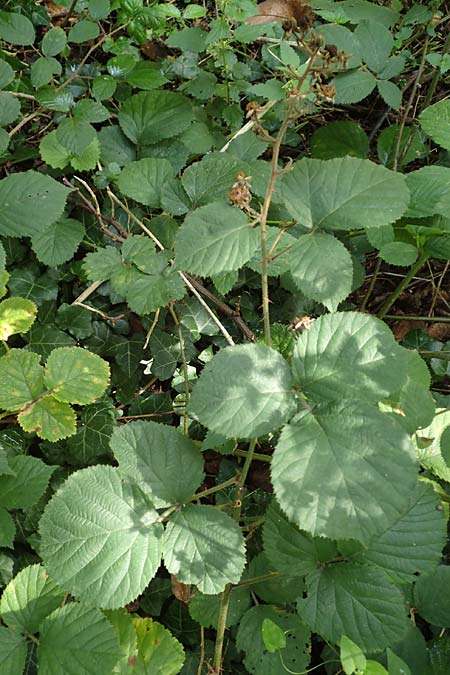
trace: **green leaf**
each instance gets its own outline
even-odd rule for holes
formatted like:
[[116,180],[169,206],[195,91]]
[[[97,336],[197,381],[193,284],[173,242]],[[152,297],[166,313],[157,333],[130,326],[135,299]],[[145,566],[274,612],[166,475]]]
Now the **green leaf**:
[[83,224],[77,220],[70,218],[63,218],[46,226],[34,234],[31,240],[32,247],[39,261],[50,267],[55,267],[71,259],[76,251],[85,234],[85,229]]
[[[413,127],[404,127],[399,148],[399,166],[404,166],[419,158],[425,154],[427,149],[418,130]],[[397,149],[397,145],[400,129],[400,125],[392,125],[384,129],[378,137],[377,144],[377,153],[380,162],[389,168],[392,168]]]
[[[310,637],[308,629],[295,614],[288,613],[270,605],[258,605],[249,610],[243,617],[238,628],[236,644],[238,650],[245,652],[244,665],[251,675],[286,675],[286,667],[292,672],[303,672],[307,667],[310,661]],[[286,646],[278,653],[270,653],[264,643],[262,629],[265,619],[273,621],[286,635]]]
[[8,287],[11,294],[27,298],[35,302],[38,306],[43,302],[49,300],[55,300],[58,293],[58,280],[47,272],[38,277],[39,272],[36,266],[27,267],[20,265],[12,269],[8,283]]
[[0,91],[0,126],[7,126],[13,122],[19,117],[20,113],[21,107],[19,99],[14,96],[8,92]]
[[125,166],[132,162],[136,159],[136,151],[134,146],[126,137],[118,126],[112,126],[108,127],[104,127],[100,130],[98,137],[100,141],[102,162],[107,163],[116,162],[120,167]]
[[395,654],[392,650],[388,648],[387,651],[388,663],[389,675],[411,675],[411,671],[405,662]]
[[[96,77],[93,82],[92,87],[92,91],[95,99],[100,100],[106,100],[111,98],[114,94],[116,90],[117,86],[117,82],[112,76],[108,75],[102,75]],[[101,131],[112,128],[110,127],[104,127]]]
[[60,75],[62,71],[62,67],[59,61],[52,57],[40,57],[31,65],[31,81],[34,87],[37,89],[45,85],[50,83],[53,78],[53,75]]
[[177,364],[181,359],[181,350],[180,339],[158,329],[154,329],[149,344],[150,352],[153,359],[151,370],[153,374],[157,376],[160,380],[166,380],[170,378],[176,370]]
[[27,654],[27,644],[24,637],[4,627],[0,627],[0,668],[3,675],[22,675],[25,665]]
[[70,163],[73,168],[78,171],[84,171],[93,170],[97,165],[100,159],[100,146],[97,136],[88,146],[82,154],[78,156],[72,156],[70,159]]
[[428,136],[439,145],[450,151],[450,101],[444,99],[433,105],[426,108],[419,116],[420,123],[422,128]]
[[183,298],[186,292],[183,281],[174,268],[167,265],[170,256],[166,251],[154,255],[153,259],[156,263],[151,274],[143,274],[131,267],[132,276],[128,277],[126,267],[124,277],[118,281],[118,276],[114,275],[112,279],[112,287],[120,294],[124,294],[131,310],[140,315],[149,314],[168,304],[170,300],[179,300]]
[[37,308],[35,304],[29,300],[18,297],[12,297],[0,302],[0,339],[5,341],[12,335],[16,333],[26,333],[34,322],[37,312]]
[[8,62],[2,59],[0,62],[0,88],[4,88],[14,80],[14,71]]
[[181,181],[185,192],[191,204],[191,208],[200,207],[215,201],[226,200],[228,192],[236,180],[238,172],[244,170],[245,165],[242,161],[228,157],[222,153],[216,153],[205,156],[202,160],[191,165],[184,171]]
[[133,623],[136,631],[137,639],[137,648],[136,671],[143,675],[175,675],[180,672],[184,661],[184,650],[180,642],[165,628],[159,623],[149,618],[134,618]]
[[76,603],[69,603],[63,607],[55,610],[41,623],[38,652],[40,675],[73,675],[81,673],[88,675],[110,675],[113,668],[120,656],[119,646],[112,626],[105,616],[97,609],[92,608]]
[[426,576],[420,576],[415,585],[414,590],[414,604],[419,614],[430,623],[436,626],[450,627],[450,566],[440,565],[430,574]]
[[10,509],[27,509],[36,504],[45,492],[50,478],[55,469],[53,466],[49,466],[39,459],[32,456],[18,455],[9,459],[9,464],[15,475],[4,475],[0,476],[0,505]]
[[149,421],[136,421],[115,429],[111,439],[111,448],[122,472],[136,481],[144,490],[149,489],[151,494],[168,503],[181,503],[193,495],[204,479],[202,455],[192,441],[184,436],[175,428]]
[[296,287],[307,297],[323,303],[330,311],[336,311],[338,305],[351,293],[353,278],[353,269],[352,260],[349,252],[341,242],[330,234],[318,232],[301,236],[288,252],[289,272]]
[[161,194],[163,186],[174,177],[174,171],[168,159],[148,158],[137,161],[128,163],[123,169],[118,179],[118,187],[122,193],[140,203],[153,208],[161,208]]
[[12,174],[0,181],[0,236],[19,237],[33,235],[60,217],[64,208],[69,189],[61,185],[49,176],[31,170]]
[[126,136],[135,144],[151,145],[159,142],[164,139],[170,138],[178,135],[186,129],[193,122],[193,112],[189,100],[177,92],[159,91],[142,92],[128,98],[122,106],[119,115],[119,123]]
[[296,383],[300,385],[305,395],[319,401],[338,401],[344,399],[367,400],[373,402],[379,401],[400,388],[405,378],[407,362],[407,351],[397,344],[390,330],[384,323],[373,317],[354,312],[341,312],[322,316],[315,320],[310,329],[302,334],[297,342],[292,363],[293,372]]
[[367,135],[359,125],[351,121],[339,121],[317,128],[312,135],[311,140],[311,153],[314,158],[324,160],[340,157],[348,155],[364,159],[369,155],[369,140]]
[[279,353],[263,345],[250,344],[231,347],[221,350],[205,367],[191,395],[190,410],[204,426],[227,437],[254,438],[276,430],[295,413],[295,404],[291,377],[287,363]]
[[122,482],[117,470],[109,466],[95,466],[77,472],[71,475],[47,505],[40,523],[41,544],[40,552],[46,568],[50,574],[62,588],[90,604],[105,608],[120,607],[135,599],[142,592],[156,572],[160,564],[161,551],[162,525],[157,522],[158,515],[141,491],[128,483]]
[[53,325],[41,324],[34,323],[26,337],[30,350],[40,355],[45,361],[52,351],[56,348],[67,346],[76,345],[75,340],[64,332],[58,329]]
[[74,155],[81,155],[92,142],[95,138],[95,130],[90,123],[83,120],[78,117],[68,117],[63,120],[56,129],[56,139],[68,152]]
[[104,399],[87,406],[83,409],[80,420],[80,423],[75,434],[66,442],[70,453],[69,462],[78,466],[85,466],[91,464],[98,458],[109,453],[109,443],[115,424],[115,409],[113,403],[108,399]]
[[[219,620],[222,595],[205,595],[197,591],[191,598],[189,602],[189,612],[192,618],[198,623],[205,628],[212,627],[217,629]],[[242,616],[247,610],[250,604],[250,593],[249,588],[243,587],[234,587],[230,597],[226,619],[226,628],[238,624]]]
[[366,64],[373,72],[378,73],[382,70],[392,50],[394,43],[394,39],[392,33],[383,25],[374,21],[370,21],[363,20],[359,24],[354,33],[354,35],[358,40],[360,47],[360,54],[363,60]]
[[299,223],[309,228],[320,227],[328,229],[346,230],[386,225],[401,217],[409,203],[409,193],[402,175],[391,171],[370,161],[349,157],[325,161],[310,159],[303,159],[297,162],[292,170],[283,176],[281,190],[286,208]]
[[301,577],[316,569],[318,565],[334,558],[338,555],[336,545],[332,542],[323,538],[313,538],[305,532],[300,531],[294,523],[290,522],[273,499],[266,513],[263,531],[264,552],[274,567],[285,574],[294,575]]
[[63,169],[69,162],[70,158],[70,154],[57,140],[56,130],[54,130],[42,137],[39,146],[39,150],[42,160],[47,164],[53,168]]
[[211,506],[203,505],[188,505],[171,518],[165,532],[163,543],[163,554],[165,565],[170,573],[176,575],[179,581],[186,584],[195,584],[202,593],[215,594],[222,592],[228,583],[239,583],[245,564],[245,542],[239,527],[231,517]]
[[378,566],[384,571],[397,583],[412,582],[416,580],[417,575],[430,573],[439,564],[446,539],[446,518],[441,506],[440,500],[433,487],[426,483],[418,483],[408,505],[401,514],[391,526],[367,544],[367,548],[356,554],[356,560]]
[[450,168],[442,166],[427,166],[410,173],[406,177],[406,181],[411,194],[411,197],[406,216],[415,217],[420,218],[437,214],[447,218],[450,207]]
[[88,10],[90,15],[93,19],[107,19],[108,15],[111,10],[110,4],[110,0],[89,0],[88,6]]
[[443,444],[441,440],[447,426],[450,425],[450,412],[445,409],[437,409],[436,414],[432,422],[426,427],[420,430],[419,435],[417,440],[426,439],[425,447],[419,445],[418,454],[420,463],[426,470],[430,471],[439,478],[446,481],[450,481],[450,470],[445,461],[442,455]]
[[40,398],[31,405],[27,406],[18,416],[18,422],[24,431],[30,432],[35,432],[40,438],[54,442],[68,437],[74,434],[76,429],[76,414],[68,403],[58,401],[51,394]]
[[21,632],[27,632],[32,634],[38,632],[41,621],[64,601],[64,594],[48,576],[44,568],[37,563],[24,568],[5,588],[2,595],[0,605],[0,613],[2,621],[12,629]]
[[437,638],[429,643],[429,649],[428,649],[430,665],[430,675],[446,675],[447,670],[450,657],[450,639],[444,635],[443,637]]
[[92,281],[104,281],[110,278],[121,264],[121,257],[118,249],[108,245],[107,247],[98,249],[96,252],[90,253],[84,258],[83,266],[89,280]]
[[[334,406],[317,407],[312,412],[306,411],[298,414],[282,431],[271,464],[272,481],[276,497],[287,516],[300,527],[315,536],[326,536],[332,539],[354,539],[365,542],[391,525],[402,513],[408,504],[417,480],[417,469],[415,455],[408,436],[400,424],[392,417],[361,401],[357,403],[341,403]],[[326,492],[320,487],[324,482],[327,486]]]
[[67,41],[65,31],[60,26],[50,28],[45,34],[41,44],[42,53],[47,57],[53,57],[62,52],[66,45]]
[[162,72],[160,62],[154,63],[146,61],[138,61],[131,72],[126,77],[127,83],[136,88],[144,90],[151,90],[159,88],[168,81]]
[[379,256],[386,262],[393,265],[404,266],[411,266],[416,260],[418,256],[418,251],[415,245],[399,241],[395,241],[382,245],[379,251]]
[[340,649],[340,657],[343,670],[346,675],[353,675],[358,670],[362,671],[365,669],[367,661],[361,649],[354,642],[344,635],[343,635],[339,643]]
[[97,23],[87,20],[82,20],[74,24],[69,32],[68,41],[77,44],[94,40],[98,37],[100,31]]
[[377,84],[377,80],[370,72],[363,70],[353,70],[338,75],[329,83],[336,88],[336,93],[333,100],[337,104],[350,104],[358,102],[366,98],[373,90]]
[[0,358],[0,408],[13,411],[22,409],[25,405],[39,396],[43,388],[43,368],[40,364],[40,359],[38,355],[19,349],[11,349],[6,355]]
[[387,80],[378,80],[377,85],[380,94],[384,100],[387,105],[397,111],[400,107],[402,102],[402,90],[395,84]]
[[0,546],[3,547],[13,548],[13,544],[16,532],[16,527],[13,519],[9,512],[4,509],[5,508],[0,508]]
[[219,203],[203,206],[189,214],[178,231],[175,244],[176,262],[178,268],[185,271],[202,276],[207,276],[237,270],[251,258],[259,244],[259,232],[256,228],[251,226],[245,213],[235,207]]
[[19,45],[32,45],[35,40],[35,33],[33,25],[29,19],[25,16],[16,12],[0,12],[0,39],[12,44]]
[[264,618],[262,626],[262,636],[265,648],[267,649],[269,653],[274,653],[286,647],[286,637],[284,631],[274,622],[268,618]]
[[9,145],[10,139],[10,138],[8,134],[5,130],[0,128],[0,156],[4,154],[7,150]]
[[309,575],[306,579],[308,593],[306,598],[298,600],[298,610],[303,620],[324,639],[338,644],[344,634],[366,651],[381,652],[386,647],[402,639],[408,628],[408,621],[404,599],[399,589],[388,581],[387,577],[379,570],[350,563],[340,563],[317,570]]
[[93,402],[103,394],[109,382],[110,373],[108,363],[95,354],[78,347],[63,347],[52,351],[47,361],[45,373],[45,384],[52,391],[52,395],[59,401],[84,405]]

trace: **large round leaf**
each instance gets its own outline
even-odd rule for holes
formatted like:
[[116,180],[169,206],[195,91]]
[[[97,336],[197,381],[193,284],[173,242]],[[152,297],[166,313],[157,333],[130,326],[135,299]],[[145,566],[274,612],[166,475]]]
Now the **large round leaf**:
[[295,349],[292,366],[295,380],[307,396],[319,401],[348,399],[378,401],[401,388],[405,378],[408,352],[397,344],[390,330],[384,323],[373,317],[355,312],[342,312],[322,316],[314,321],[310,329],[304,332],[298,341]]
[[331,311],[335,311],[341,301],[345,299],[351,291],[353,278],[353,266],[350,254],[343,244],[332,235],[320,232],[300,236],[287,254],[289,263],[289,269],[293,282],[306,297],[322,303]]
[[209,276],[239,269],[251,258],[259,244],[259,232],[257,228],[251,226],[244,212],[227,204],[217,203],[201,207],[188,214],[177,234],[175,247],[177,267],[181,270],[204,276]]
[[128,197],[140,203],[153,208],[160,208],[161,204],[161,193],[163,188],[174,176],[174,171],[171,164],[167,159],[155,158],[145,158],[138,161],[130,162],[123,168],[118,180],[118,185],[121,192]]
[[3,622],[14,630],[31,633],[32,634],[38,632],[41,621],[62,603],[65,595],[50,578],[43,567],[39,563],[25,568],[8,584],[3,593],[0,604],[0,615]]
[[119,645],[112,626],[107,619],[99,610],[76,603],[70,603],[65,606],[56,610],[45,619],[41,626],[38,652],[39,664],[39,675],[96,675],[109,675],[120,656]]
[[54,397],[61,402],[76,403],[82,405],[92,403],[103,394],[109,382],[109,364],[97,355],[78,347],[62,347],[52,351],[47,361],[45,372],[45,382]]
[[204,594],[217,594],[223,591],[227,583],[239,583],[245,564],[245,543],[239,527],[235,521],[225,513],[207,505],[188,505],[171,519],[166,529],[163,546],[164,562],[169,572],[177,577],[180,582],[187,584],[195,584]]
[[34,251],[39,261],[50,267],[55,267],[65,262],[71,258],[77,249],[85,233],[85,229],[83,224],[77,220],[70,218],[64,218],[43,228],[33,236],[31,243]]
[[0,358],[0,408],[7,410],[19,410],[39,396],[43,388],[43,376],[44,370],[40,363],[40,359],[37,354],[18,349],[11,349],[7,354]]
[[60,402],[50,395],[47,395],[40,398],[31,405],[26,407],[18,416],[18,422],[25,431],[30,432],[34,432],[41,438],[54,442],[68,437],[76,433],[76,416],[74,411],[68,403]]
[[150,421],[136,421],[114,430],[111,440],[111,448],[122,472],[136,480],[145,489],[150,489],[151,493],[160,499],[172,503],[182,502],[193,495],[203,480],[203,458],[197,447],[177,429]]
[[379,652],[401,640],[408,628],[407,614],[402,593],[397,587],[390,583],[382,571],[361,565],[342,563],[319,569],[306,578],[308,597],[298,600],[298,608],[300,615],[313,631],[318,633],[326,640],[336,644],[344,634],[361,647],[364,651]]
[[446,541],[446,517],[441,505],[439,497],[431,485],[424,483],[418,483],[409,504],[397,520],[386,530],[370,541],[366,549],[355,556],[358,561],[367,562],[378,566],[386,572],[396,582],[412,582],[416,580],[417,575],[430,573],[439,564]]
[[227,437],[253,438],[276,430],[294,414],[296,406],[292,386],[292,380],[287,363],[279,353],[263,345],[240,345],[221,350],[204,369],[192,393],[190,410],[206,427]]
[[27,171],[9,175],[0,181],[0,235],[14,237],[31,236],[59,218],[62,214],[68,193],[71,191],[57,182],[49,176],[41,174],[35,171]]
[[178,135],[190,125],[193,119],[193,112],[189,100],[179,93],[158,90],[149,92],[142,92],[127,99],[119,112],[119,123],[124,133],[133,143],[141,145],[151,145],[168,138]]
[[417,480],[417,466],[411,442],[403,427],[392,417],[363,402],[317,407],[314,412],[304,411],[284,427],[272,460],[272,481],[277,499],[287,516],[300,527],[315,536],[324,536],[334,539],[353,539],[366,542],[374,535],[380,533],[398,519],[408,505]]
[[40,551],[47,570],[63,589],[92,605],[107,608],[121,607],[131,601],[142,592],[159,567],[161,554],[162,525],[156,522],[158,515],[139,489],[121,481],[116,469],[109,466],[96,466],[73,473],[48,504],[40,523],[41,543]]
[[329,229],[346,230],[386,225],[400,218],[406,209],[409,201],[409,194],[404,177],[370,161],[351,157],[345,157],[324,161],[306,158],[297,162],[292,170],[283,176],[281,188],[286,208],[299,223],[309,228],[320,227]]

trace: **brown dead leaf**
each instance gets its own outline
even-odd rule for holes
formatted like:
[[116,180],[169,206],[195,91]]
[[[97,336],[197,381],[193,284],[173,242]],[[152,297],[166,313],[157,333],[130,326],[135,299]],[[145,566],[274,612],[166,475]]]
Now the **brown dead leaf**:
[[191,591],[191,585],[186,585],[180,582],[175,575],[171,575],[171,586],[173,595],[181,602],[185,605],[188,604],[192,596]]
[[306,0],[265,0],[257,6],[259,14],[247,19],[246,23],[250,25],[254,25],[273,22],[282,22],[294,20],[298,26],[302,26],[304,21],[305,15],[313,12],[308,6]]
[[423,321],[419,321],[399,320],[392,326],[392,331],[397,341],[403,340],[410,331],[417,328],[424,330],[426,325]]
[[450,324],[445,322],[437,322],[432,324],[428,327],[427,332],[433,339],[438,340],[443,342],[447,342],[450,338]]

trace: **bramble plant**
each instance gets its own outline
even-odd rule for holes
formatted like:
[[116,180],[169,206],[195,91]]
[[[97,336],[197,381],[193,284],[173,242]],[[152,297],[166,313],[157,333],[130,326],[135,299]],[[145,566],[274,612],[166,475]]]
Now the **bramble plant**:
[[[62,0],[58,3],[6,0],[0,12],[0,464],[0,672],[5,675],[244,674],[447,675],[450,665],[450,572],[447,531],[450,476],[449,337],[419,330],[434,322],[445,328],[449,317],[436,317],[435,309],[448,307],[444,284],[450,261],[450,102],[443,91],[450,70],[447,3],[271,0],[219,0],[202,4],[137,0]],[[418,282],[432,285],[432,302],[411,317],[409,288]],[[401,332],[399,318],[419,328]]]

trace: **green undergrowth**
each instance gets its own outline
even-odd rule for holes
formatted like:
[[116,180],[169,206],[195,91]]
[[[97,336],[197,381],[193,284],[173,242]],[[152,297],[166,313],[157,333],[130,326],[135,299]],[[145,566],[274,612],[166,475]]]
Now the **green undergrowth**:
[[[309,3],[267,0],[258,10],[253,0],[198,3],[131,0],[63,0],[59,3],[6,0],[0,12],[0,624],[0,672],[4,675],[198,675],[241,674],[449,675],[450,659],[450,571],[447,530],[450,477],[449,347],[419,327],[400,339],[387,322],[394,317],[447,324],[445,286],[450,250],[450,133],[448,4],[436,2],[415,3],[317,0]],[[408,291],[419,281],[433,287],[433,301],[409,316]]]

